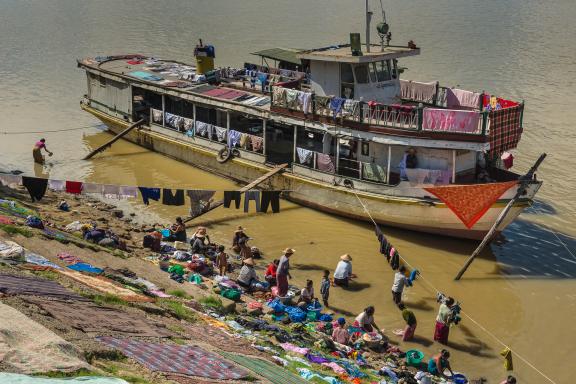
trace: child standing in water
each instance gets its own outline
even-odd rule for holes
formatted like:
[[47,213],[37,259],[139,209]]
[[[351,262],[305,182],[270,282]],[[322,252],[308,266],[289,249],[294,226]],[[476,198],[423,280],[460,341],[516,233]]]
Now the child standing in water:
[[329,292],[331,283],[329,279],[329,273],[331,273],[327,270],[324,270],[324,272],[320,287],[320,293],[322,297],[324,306],[329,307],[328,301],[329,297]]

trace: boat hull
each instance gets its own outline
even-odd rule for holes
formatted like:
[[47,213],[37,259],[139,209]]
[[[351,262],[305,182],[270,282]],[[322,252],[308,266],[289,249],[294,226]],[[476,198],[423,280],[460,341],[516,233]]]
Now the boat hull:
[[[516,187],[511,188],[495,203],[489,209],[472,228],[468,229],[452,211],[443,203],[415,196],[413,186],[410,196],[403,195],[402,187],[382,187],[378,192],[354,190],[318,179],[296,168],[292,172],[288,171],[275,175],[265,182],[261,187],[265,189],[284,190],[283,197],[298,204],[321,211],[352,219],[378,223],[388,226],[453,237],[471,239],[482,239],[490,229],[501,212],[516,192]],[[263,155],[241,151],[241,155],[232,159],[225,163],[219,163],[216,159],[218,151],[222,144],[195,138],[190,138],[177,132],[151,126],[151,128],[135,129],[123,138],[136,144],[199,168],[242,183],[247,183],[270,171],[272,166],[265,164],[265,159]],[[531,205],[532,199],[541,184],[535,183],[530,186],[526,197],[516,202],[499,229],[500,232],[515,219],[525,208]],[[129,126],[130,122],[113,117],[86,105],[81,107],[100,119],[114,134],[118,134]],[[422,188],[418,188],[422,192],[426,193]]]

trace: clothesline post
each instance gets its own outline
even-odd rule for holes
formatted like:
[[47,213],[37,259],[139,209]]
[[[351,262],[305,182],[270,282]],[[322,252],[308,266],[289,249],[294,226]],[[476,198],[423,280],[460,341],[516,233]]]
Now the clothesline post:
[[390,181],[391,161],[391,156],[392,146],[390,145],[388,145],[388,152],[387,171],[387,177],[386,181],[389,185]]
[[265,119],[263,119],[263,145],[262,149],[263,151],[263,155],[266,156],[266,146],[267,140],[266,136],[267,124],[267,120]]
[[196,104],[193,104],[193,124],[194,136],[196,136]]
[[296,163],[297,149],[297,133],[298,127],[294,125],[293,127],[294,129],[294,133],[293,142],[294,140],[293,147],[293,163]]

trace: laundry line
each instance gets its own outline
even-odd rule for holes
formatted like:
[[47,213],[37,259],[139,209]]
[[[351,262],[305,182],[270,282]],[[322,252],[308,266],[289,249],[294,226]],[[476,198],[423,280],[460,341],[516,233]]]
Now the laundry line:
[[[480,323],[462,310],[460,312],[468,319],[474,323],[480,329],[490,336],[502,346],[509,349],[513,354],[528,366],[547,380],[553,384],[557,383],[528,360],[513,349],[485,327]],[[365,205],[357,194],[356,191],[352,190],[358,200],[360,204],[375,226],[379,226],[378,225]],[[437,288],[428,280],[427,280],[419,270],[419,276],[422,281],[430,288],[436,293],[443,292]],[[413,270],[417,269],[409,263],[406,259],[399,254],[399,258],[407,265]]]
[[0,132],[0,134],[5,135],[11,135],[32,134],[55,133],[60,132],[64,132],[80,130],[92,128],[97,128],[102,127],[105,125],[103,124],[92,125],[94,124],[90,125],[81,126],[73,128],[67,128],[54,130],[50,130],[28,131],[8,132],[4,131]]

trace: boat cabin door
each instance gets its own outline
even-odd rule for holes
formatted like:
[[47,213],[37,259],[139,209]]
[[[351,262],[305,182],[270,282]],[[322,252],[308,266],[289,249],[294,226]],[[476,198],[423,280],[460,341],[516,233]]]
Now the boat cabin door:
[[281,164],[286,163],[290,165],[292,164],[294,156],[294,135],[295,130],[294,126],[277,123],[278,122],[268,121],[266,127],[266,163]]

